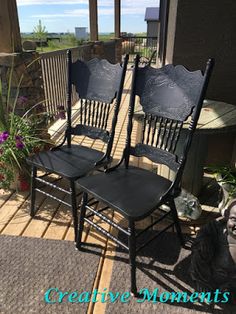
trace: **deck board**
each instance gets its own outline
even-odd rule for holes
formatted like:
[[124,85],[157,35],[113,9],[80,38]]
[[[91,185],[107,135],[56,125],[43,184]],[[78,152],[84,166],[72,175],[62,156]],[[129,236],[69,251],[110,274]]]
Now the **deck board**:
[[13,193],[11,196],[1,207],[0,210],[0,233],[2,233],[6,227],[11,221],[12,219],[19,209],[23,204],[29,195],[28,191],[24,193],[19,193],[21,194]]
[[[37,206],[39,207],[34,219],[30,217],[29,212],[30,202],[29,193],[26,192],[17,194],[18,193],[0,191],[0,234],[34,237],[74,241],[74,231],[70,209],[54,200],[47,198],[41,194],[37,193]],[[83,237],[86,242],[100,244],[103,249],[94,284],[94,289],[97,288],[100,292],[105,288],[109,288],[109,284],[111,276],[113,263],[113,259],[115,252],[115,246],[111,241],[95,232],[93,228],[86,227]],[[130,95],[129,93],[131,81],[131,71],[127,71],[126,82],[116,129],[113,150],[114,162],[120,159],[125,144],[127,121],[128,107]],[[214,188],[209,190],[206,184],[201,200],[205,212],[204,219],[210,219],[210,215],[217,211],[215,206],[216,192]],[[106,146],[101,142],[96,142],[83,137],[78,140],[74,138],[74,142],[78,143],[101,150]],[[105,309],[105,304],[98,302],[99,303],[89,305],[88,313],[104,313]],[[153,163],[144,158],[138,160],[131,157],[131,162],[150,170],[153,166]],[[195,223],[191,224],[183,224],[183,231],[191,233],[196,232],[196,225],[204,223],[203,219],[199,224]],[[133,141],[138,135],[138,131],[137,124],[135,121],[133,127],[134,132]],[[122,217],[116,213],[113,218],[117,222],[122,222]],[[139,222],[139,227],[144,227],[148,221]],[[59,184],[64,187],[65,183],[62,179]],[[51,193],[52,187],[46,187],[47,191]],[[59,191],[55,191],[56,196],[61,196]],[[109,228],[106,224],[102,223],[102,227]],[[112,228],[113,236],[117,231]],[[61,139],[61,134],[57,135],[57,139]]]

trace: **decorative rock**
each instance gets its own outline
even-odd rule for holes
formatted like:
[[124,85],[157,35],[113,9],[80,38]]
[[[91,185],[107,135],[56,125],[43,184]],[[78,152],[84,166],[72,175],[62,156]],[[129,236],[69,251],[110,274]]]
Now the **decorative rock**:
[[[8,92],[8,83],[10,74],[12,71],[10,103],[14,103],[18,88],[19,90],[19,97],[23,96],[27,98],[27,103],[24,103],[23,108],[21,103],[17,103],[16,111],[23,113],[27,110],[32,107],[37,103],[45,99],[44,93],[43,86],[41,65],[39,61],[39,55],[36,53],[30,53],[22,52],[24,53],[12,54],[0,54],[0,72],[2,83],[2,93],[3,99],[6,99]],[[22,78],[20,86],[19,87],[19,83]],[[13,71],[11,70],[13,65]]]
[[[183,189],[182,189],[180,195],[175,199],[175,203],[178,215],[178,217],[183,218],[187,218],[195,220],[199,218],[201,214],[202,210],[201,206],[198,199],[195,196]],[[168,211],[169,207],[166,205],[162,205],[161,208]]]
[[37,47],[36,43],[35,42],[30,40],[27,40],[23,42],[23,49],[26,51],[35,51]]
[[185,190],[186,189],[182,189],[181,192],[180,196],[179,196],[175,199],[175,203],[179,217],[184,217],[189,218],[195,220],[199,218],[202,212],[202,209],[200,204],[198,198],[193,195]]

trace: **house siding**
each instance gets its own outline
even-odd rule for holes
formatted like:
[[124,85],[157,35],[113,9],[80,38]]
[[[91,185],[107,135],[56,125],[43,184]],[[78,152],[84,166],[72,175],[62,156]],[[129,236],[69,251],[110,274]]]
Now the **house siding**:
[[155,21],[148,21],[147,24],[147,36],[150,37],[157,37],[159,32],[159,22]]
[[212,99],[225,101],[231,103],[236,104],[235,82],[236,82],[236,24],[236,1],[228,0],[223,1],[217,0],[177,0],[170,0],[169,27],[167,37],[167,59],[168,63],[183,64],[189,68],[195,70],[201,66],[204,70],[204,64],[209,57],[215,58],[215,66],[208,90],[207,97]]

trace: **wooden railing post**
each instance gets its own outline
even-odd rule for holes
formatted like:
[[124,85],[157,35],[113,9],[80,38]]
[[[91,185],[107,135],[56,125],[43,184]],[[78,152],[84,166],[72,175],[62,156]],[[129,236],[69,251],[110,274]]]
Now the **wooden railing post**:
[[115,18],[115,36],[116,38],[120,38],[120,23],[121,7],[121,1],[119,0],[114,0]]
[[97,5],[97,0],[89,0],[89,9],[90,27],[90,40],[93,41],[98,41],[98,22]]
[[22,51],[21,38],[19,24],[17,9],[16,0],[1,0],[0,3],[0,52],[9,53],[20,52]]

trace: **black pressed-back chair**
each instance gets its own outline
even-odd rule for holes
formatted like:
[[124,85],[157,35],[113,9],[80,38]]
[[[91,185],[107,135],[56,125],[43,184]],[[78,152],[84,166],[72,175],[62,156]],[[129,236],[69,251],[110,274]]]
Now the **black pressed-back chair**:
[[[125,75],[128,59],[128,54],[125,58],[123,65],[117,64],[114,65],[105,60],[93,59],[87,62],[80,61],[72,62],[71,51],[67,51],[68,78],[67,97],[67,126],[63,142],[58,146],[49,151],[41,152],[27,160],[32,166],[31,181],[31,216],[33,217],[35,213],[35,201],[36,191],[41,193],[71,207],[75,226],[77,223],[77,210],[75,184],[75,180],[86,175],[91,171],[100,167],[106,167],[111,161],[111,151],[114,138],[115,128],[120,105]],[[79,135],[86,136],[92,139],[99,139],[107,144],[105,154],[101,151],[81,145],[76,144],[72,144],[72,136]],[[77,124],[72,127],[72,110],[71,106],[72,86],[74,86],[79,98],[80,105],[78,111]],[[63,200],[48,193],[36,186],[37,182],[44,185],[48,185],[70,196],[70,204]],[[68,180],[69,184],[69,190],[63,189],[49,182],[45,179],[50,173],[54,173]],[[37,168],[46,171],[46,174],[40,177],[37,176]],[[111,126],[108,131],[108,119],[112,118]],[[75,238],[76,240],[77,227],[75,229]]]
[[[175,226],[179,239],[183,245],[183,240],[174,200],[180,193],[181,178],[194,131],[198,120],[213,63],[211,59],[209,60],[204,74],[199,71],[190,72],[182,66],[167,65],[160,69],[156,69],[149,66],[139,67],[139,56],[135,61],[129,109],[126,144],[123,153],[123,157],[117,165],[109,169],[104,173],[89,176],[78,181],[78,184],[84,192],[79,222],[79,229],[76,248],[81,249],[81,239],[84,223],[88,223],[129,251],[131,271],[131,292],[137,295],[136,280],[136,253],[147,244],[169,228]],[[175,178],[171,181],[153,172],[129,165],[130,155],[138,157],[147,157],[153,162],[166,165],[175,172]],[[140,101],[144,114],[141,143],[131,146],[132,124],[136,96],[140,96]],[[120,213],[128,222],[128,230],[107,218],[101,207],[98,211],[87,203],[88,194],[105,204],[105,209],[110,208]],[[136,248],[136,238],[167,216],[171,216],[171,223],[164,228],[138,248]],[[164,213],[160,208],[161,217],[145,229],[137,233],[135,226],[136,222],[148,216],[163,204],[167,204],[170,210]],[[128,236],[128,244],[116,238],[91,220],[91,215],[95,215]],[[183,124],[189,124],[185,142],[182,149],[177,148]]]

